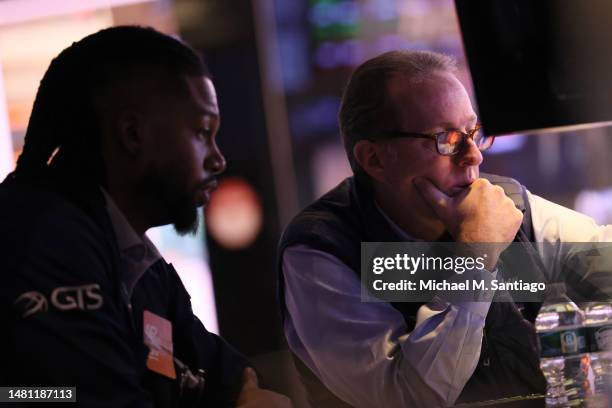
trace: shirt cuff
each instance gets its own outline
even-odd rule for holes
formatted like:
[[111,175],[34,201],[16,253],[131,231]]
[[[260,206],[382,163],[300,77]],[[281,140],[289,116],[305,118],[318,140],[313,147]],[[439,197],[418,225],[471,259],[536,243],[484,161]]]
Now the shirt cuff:
[[491,282],[497,278],[498,268],[491,272],[483,269],[475,269],[469,270],[460,275],[453,276],[449,281],[463,282],[467,281],[472,282],[482,282],[483,287],[487,289],[482,290],[473,288],[469,291],[465,291],[465,296],[448,296],[448,293],[444,291],[436,294],[436,298],[440,300],[473,313],[484,318],[487,316],[492,300],[496,293],[496,290],[493,290]]

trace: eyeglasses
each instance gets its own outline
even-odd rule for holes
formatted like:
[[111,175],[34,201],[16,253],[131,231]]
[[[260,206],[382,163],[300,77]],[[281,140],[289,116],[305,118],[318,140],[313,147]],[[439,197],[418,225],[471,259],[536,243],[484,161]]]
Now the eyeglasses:
[[479,123],[475,128],[465,133],[458,130],[452,130],[431,134],[417,133],[413,133],[398,131],[386,131],[381,134],[389,138],[401,138],[405,137],[416,138],[423,138],[435,140],[437,152],[441,155],[448,156],[456,155],[466,148],[468,139],[472,139],[476,146],[480,151],[484,151],[490,148],[493,144],[495,137],[485,135]]

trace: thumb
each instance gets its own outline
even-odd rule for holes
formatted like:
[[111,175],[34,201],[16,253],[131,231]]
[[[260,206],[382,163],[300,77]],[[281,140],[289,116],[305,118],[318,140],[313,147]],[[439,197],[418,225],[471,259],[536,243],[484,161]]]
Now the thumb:
[[241,391],[249,390],[253,389],[257,389],[259,388],[258,384],[258,380],[256,372],[250,367],[246,367],[243,372],[243,383]]
[[447,195],[428,179],[422,177],[418,177],[413,180],[413,183],[425,201],[441,219],[445,219],[449,211],[449,205],[451,204],[452,198]]

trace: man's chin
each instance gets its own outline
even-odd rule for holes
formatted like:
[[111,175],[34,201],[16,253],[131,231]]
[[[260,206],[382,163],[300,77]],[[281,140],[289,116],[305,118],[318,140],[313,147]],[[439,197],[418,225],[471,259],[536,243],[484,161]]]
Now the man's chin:
[[185,225],[177,224],[173,224],[173,226],[177,234],[181,236],[191,235],[194,236],[197,234],[198,228],[198,224],[197,222],[192,225],[187,226]]
[[447,188],[445,192],[448,196],[453,197],[459,195],[463,193],[468,189],[470,188],[471,184],[470,182],[466,182],[465,184],[452,186],[453,187]]
[[210,201],[212,189],[205,189],[197,192],[195,196],[195,204],[198,208],[201,207],[206,207]]
[[175,230],[178,234],[182,236],[189,235],[194,235],[197,233],[200,222],[197,208],[193,207],[188,213],[186,210],[182,211],[180,215],[176,217],[173,222],[173,226]]

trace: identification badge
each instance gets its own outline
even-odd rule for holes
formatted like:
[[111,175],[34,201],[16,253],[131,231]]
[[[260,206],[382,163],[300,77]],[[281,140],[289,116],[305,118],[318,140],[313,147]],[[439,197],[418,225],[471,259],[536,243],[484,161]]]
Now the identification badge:
[[173,357],[172,322],[145,309],[143,316],[143,334],[144,342],[150,349],[146,364],[148,369],[172,379],[176,379],[176,375]]

